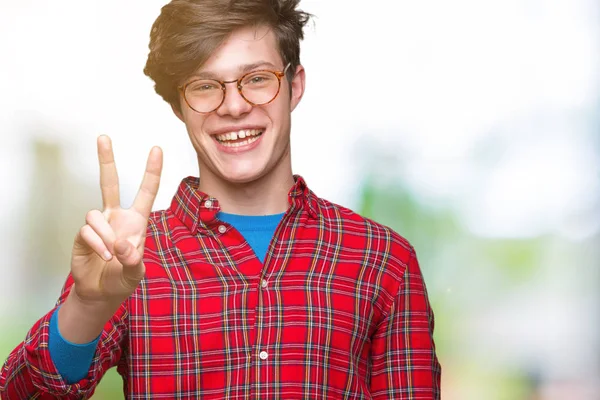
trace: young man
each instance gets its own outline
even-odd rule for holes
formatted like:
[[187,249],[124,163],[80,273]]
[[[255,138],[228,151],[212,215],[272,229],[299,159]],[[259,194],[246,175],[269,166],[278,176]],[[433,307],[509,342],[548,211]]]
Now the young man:
[[177,398],[182,399],[437,399],[440,395],[440,371],[433,340],[433,316],[414,250],[406,240],[387,228],[316,196],[301,177],[292,175],[290,149],[291,114],[304,93],[305,72],[299,61],[299,44],[308,15],[296,9],[299,0],[175,0],[164,7],[152,29],[149,56],[145,72],[156,82],[156,90],[171,106],[176,116],[183,121],[198,157],[200,177],[184,179],[167,211],[150,212],[161,180],[162,156],[159,148],[152,149],[139,193],[130,209],[120,208],[118,179],[110,141],[106,136],[97,140],[104,211],[90,210],[73,246],[71,272],[57,306],[37,323],[9,357],[0,374],[1,399],[89,398],[106,370],[116,365],[124,380],[124,394],[131,399]]

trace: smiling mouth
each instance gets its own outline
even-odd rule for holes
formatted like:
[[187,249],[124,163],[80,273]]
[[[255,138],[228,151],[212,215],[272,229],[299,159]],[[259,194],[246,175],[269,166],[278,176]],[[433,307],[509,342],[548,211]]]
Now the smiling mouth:
[[226,147],[239,147],[248,145],[257,141],[264,131],[256,129],[251,129],[249,130],[242,130],[235,132],[231,132],[223,134],[217,135],[216,134],[215,138],[220,144]]

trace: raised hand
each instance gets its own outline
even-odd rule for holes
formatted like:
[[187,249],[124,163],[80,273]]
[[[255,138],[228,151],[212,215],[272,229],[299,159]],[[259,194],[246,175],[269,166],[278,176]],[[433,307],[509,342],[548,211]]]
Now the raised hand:
[[[145,173],[138,193],[131,208],[121,208],[118,177],[110,137],[100,136],[98,140],[98,155],[100,167],[100,180],[103,203],[103,211],[93,210],[86,215],[86,223],[76,236],[72,252],[71,271],[74,282],[70,295],[59,313],[59,327],[63,330],[70,331],[72,340],[78,342],[81,337],[75,334],[73,324],[77,322],[75,316],[88,312],[98,314],[98,323],[102,326],[123,301],[129,297],[135,290],[145,273],[143,257],[147,223],[159,186],[162,167],[162,152],[159,147],[154,147],[149,154]],[[71,313],[70,317],[64,316],[67,312]]]

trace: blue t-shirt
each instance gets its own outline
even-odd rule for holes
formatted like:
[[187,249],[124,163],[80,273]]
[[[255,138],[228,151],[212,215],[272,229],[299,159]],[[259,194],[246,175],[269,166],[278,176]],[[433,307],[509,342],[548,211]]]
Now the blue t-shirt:
[[284,213],[272,215],[260,216],[248,216],[218,212],[217,218],[230,224],[240,232],[254,251],[257,257],[263,262],[276,229],[284,214]]

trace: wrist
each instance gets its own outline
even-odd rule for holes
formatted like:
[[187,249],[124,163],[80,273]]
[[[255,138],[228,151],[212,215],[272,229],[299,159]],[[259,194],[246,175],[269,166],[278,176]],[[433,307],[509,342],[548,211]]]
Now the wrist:
[[116,307],[107,303],[102,302],[92,303],[82,301],[77,295],[73,287],[69,294],[60,308],[57,315],[59,332],[64,339],[75,344],[84,344],[90,342],[98,337],[106,324],[118,309],[118,304]]

